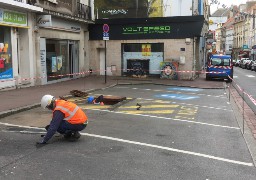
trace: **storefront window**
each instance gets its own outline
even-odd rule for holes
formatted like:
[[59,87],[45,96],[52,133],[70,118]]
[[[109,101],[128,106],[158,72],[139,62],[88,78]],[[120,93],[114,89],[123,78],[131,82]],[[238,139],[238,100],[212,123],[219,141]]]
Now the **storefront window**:
[[8,79],[13,78],[13,74],[12,57],[11,38],[11,31],[10,27],[8,27],[0,26],[0,79]]
[[68,75],[70,71],[70,68],[68,54],[68,41],[66,40],[58,41],[60,40],[46,40],[46,61],[47,71],[48,81],[56,80],[69,77]]
[[125,44],[122,44],[122,51],[123,49],[122,56],[122,66],[123,72],[122,70],[122,75],[129,76],[136,76],[155,75],[159,75],[160,73],[160,65],[163,61],[164,44],[162,43],[129,43]]

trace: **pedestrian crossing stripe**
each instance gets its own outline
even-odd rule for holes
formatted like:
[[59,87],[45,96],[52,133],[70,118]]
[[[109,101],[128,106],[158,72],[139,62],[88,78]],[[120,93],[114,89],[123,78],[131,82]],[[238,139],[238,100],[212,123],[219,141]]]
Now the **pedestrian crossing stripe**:
[[[164,105],[160,104],[162,105],[145,105],[147,106],[143,105],[142,106],[141,108],[144,108],[142,109],[147,108],[176,108],[180,106],[178,105],[165,105],[167,104]],[[127,108],[127,109],[131,108],[135,109],[139,106],[122,106],[118,108],[121,109]]]

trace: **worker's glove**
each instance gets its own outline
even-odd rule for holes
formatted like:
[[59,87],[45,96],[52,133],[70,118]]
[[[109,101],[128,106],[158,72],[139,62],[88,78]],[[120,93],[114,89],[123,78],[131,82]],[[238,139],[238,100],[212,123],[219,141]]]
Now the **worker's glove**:
[[47,143],[42,140],[43,141],[36,142],[36,147],[38,148],[42,147],[47,144]]

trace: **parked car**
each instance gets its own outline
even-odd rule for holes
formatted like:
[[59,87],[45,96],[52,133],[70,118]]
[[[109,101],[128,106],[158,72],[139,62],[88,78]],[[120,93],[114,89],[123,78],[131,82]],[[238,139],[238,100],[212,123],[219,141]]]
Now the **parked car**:
[[232,65],[235,66],[237,60],[235,59],[232,60]]
[[238,67],[240,63],[241,60],[237,59],[239,60],[236,60],[235,66]]
[[253,61],[251,68],[252,71],[256,71],[256,61]]
[[242,61],[241,66],[242,69],[247,69],[247,66],[250,60],[240,60]]
[[242,68],[243,61],[246,61],[244,60],[240,60],[239,67]]
[[253,60],[249,60],[247,64],[247,67],[245,67],[249,70],[251,70],[252,66],[252,64],[255,62]]
[[250,59],[248,58],[241,58],[241,60],[239,66],[240,67],[244,69],[243,66],[244,68],[244,63],[248,60]]
[[241,58],[241,60],[249,60],[249,58]]

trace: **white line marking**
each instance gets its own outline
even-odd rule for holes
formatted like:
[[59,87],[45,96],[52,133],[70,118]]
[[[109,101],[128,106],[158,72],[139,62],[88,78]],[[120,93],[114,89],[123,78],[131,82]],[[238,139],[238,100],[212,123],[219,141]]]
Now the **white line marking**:
[[253,75],[245,75],[248,77],[256,77]]
[[[194,96],[194,93],[186,92],[182,91],[181,93],[181,91],[169,90],[170,91],[162,90],[158,90],[150,89],[136,88],[131,88],[133,90],[139,90],[143,91],[148,90],[146,91],[152,90],[153,91],[164,92],[162,93],[166,92],[180,94],[193,94]],[[219,97],[217,96],[210,95],[204,94],[199,94],[195,93],[195,95],[198,95],[212,97]],[[129,88],[131,87],[127,87]]]
[[[164,103],[168,104],[166,103],[179,104],[191,106],[195,106],[200,107],[209,108],[209,106],[205,106],[192,104],[184,103],[171,102],[171,101],[162,100],[156,99],[158,100],[154,99],[149,99],[137,98],[137,100],[152,101],[153,101],[152,104],[156,102],[157,103]],[[221,108],[221,110],[228,111],[232,112],[233,110],[226,109],[225,110],[226,106],[221,106],[224,108]],[[218,107],[214,107],[212,108],[219,109]]]
[[81,134],[86,136],[95,137],[103,139],[107,139],[109,140],[121,142],[143,146],[155,148],[170,151],[175,152],[192,155],[195,156],[207,158],[230,163],[242,165],[247,166],[253,167],[253,163],[250,163],[239,161],[223,158],[210,155],[199,153],[194,152],[190,151],[182,150],[168,147],[151,144],[144,143],[133,141],[122,139],[111,137],[98,135],[94,134],[82,133]]
[[[250,163],[239,161],[214,156],[200,153],[189,151],[178,149],[162,146],[152,144],[137,142],[138,141],[133,141],[117,138],[106,136],[98,135],[94,134],[84,133],[81,132],[81,135],[92,137],[94,137],[104,139],[121,142],[125,143],[138,145],[142,146],[155,148],[169,151],[181,153],[195,156],[207,158],[230,163],[235,164],[236,164],[253,167],[253,163]],[[42,128],[33,127],[27,126],[22,126],[6,123],[0,123],[1,124],[11,126],[27,128],[32,129],[44,129]],[[29,131],[26,131],[26,133],[29,133]],[[24,131],[19,131],[22,132]],[[33,133],[35,132],[30,132]]]
[[46,131],[42,132],[44,131],[39,132],[27,131],[12,131],[6,130],[2,130],[2,132],[11,132],[15,133],[28,134],[41,134],[46,133]]
[[36,129],[40,130],[44,129],[45,131],[45,128],[41,128],[28,126],[17,125],[13,124],[5,123],[0,122],[1,125],[9,126],[18,127],[26,128],[31,129]]
[[185,122],[190,123],[197,124],[210,126],[223,128],[234,129],[238,130],[241,128],[236,127],[226,126],[215,124],[206,123],[202,122],[195,121],[185,120],[174,118],[169,118],[157,116],[154,116],[142,114],[135,114],[124,112],[119,112],[107,110],[97,109],[91,109],[82,107],[82,109],[84,109],[96,111],[100,111],[112,113],[121,114],[133,115],[135,116],[150,117],[160,119],[170,120],[175,121]]

